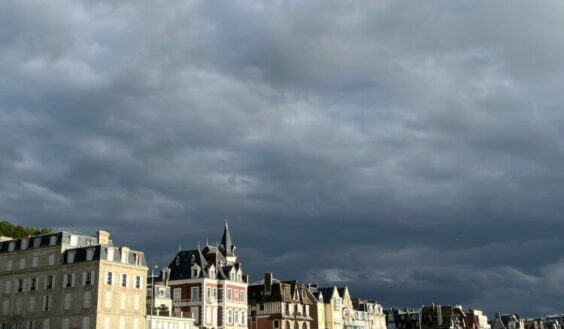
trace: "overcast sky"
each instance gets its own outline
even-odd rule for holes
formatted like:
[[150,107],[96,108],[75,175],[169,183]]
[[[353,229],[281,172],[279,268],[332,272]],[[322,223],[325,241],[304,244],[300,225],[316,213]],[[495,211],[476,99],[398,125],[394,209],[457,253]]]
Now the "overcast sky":
[[114,243],[145,251],[150,264],[167,265],[180,247],[190,249],[219,240],[227,217],[240,260],[255,282],[268,270],[278,278],[349,286],[353,296],[374,298],[385,306],[419,306],[432,303],[469,305],[487,312],[515,312],[527,316],[564,312],[564,63],[564,1],[301,1],[131,0],[92,1],[5,0],[0,2],[0,220],[94,234],[100,228],[111,230]]

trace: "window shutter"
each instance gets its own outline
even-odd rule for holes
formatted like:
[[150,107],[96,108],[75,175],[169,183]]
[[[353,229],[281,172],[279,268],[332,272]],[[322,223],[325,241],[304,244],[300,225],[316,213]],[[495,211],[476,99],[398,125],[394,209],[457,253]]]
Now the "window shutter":
[[67,283],[68,277],[66,274],[63,274],[63,288],[67,286],[68,282]]
[[47,296],[44,295],[43,297],[42,308],[43,311],[46,310],[46,300]]
[[120,275],[115,272],[111,272],[113,273],[112,276],[112,286],[115,286],[116,285],[116,281],[118,281],[115,276],[118,275],[118,276]]
[[90,280],[91,278],[90,284],[93,285],[95,281],[93,280],[95,280],[94,276],[95,272],[93,271],[91,271],[91,275]]
[[75,285],[75,273],[72,273],[71,280],[71,286],[74,287]]
[[52,288],[55,288],[56,279],[56,275],[53,275],[52,278]]
[[104,284],[107,284],[108,277],[108,273],[106,270],[104,273]]
[[87,272],[83,272],[82,275],[82,286],[85,286],[86,284],[86,282]]

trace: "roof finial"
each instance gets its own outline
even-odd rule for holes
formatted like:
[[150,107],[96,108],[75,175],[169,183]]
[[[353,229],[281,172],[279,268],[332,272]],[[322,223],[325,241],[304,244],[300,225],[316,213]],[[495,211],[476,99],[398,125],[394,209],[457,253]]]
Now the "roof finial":
[[225,222],[225,226],[228,227],[228,219],[226,216]]

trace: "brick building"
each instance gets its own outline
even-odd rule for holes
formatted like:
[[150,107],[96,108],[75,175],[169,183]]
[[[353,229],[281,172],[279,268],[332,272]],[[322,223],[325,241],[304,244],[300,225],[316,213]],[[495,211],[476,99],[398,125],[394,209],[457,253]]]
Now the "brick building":
[[167,268],[163,269],[161,279],[164,284],[171,287],[172,295],[172,303],[174,308],[182,312],[190,312],[195,320],[195,324],[202,328],[247,329],[247,298],[248,276],[243,274],[242,266],[235,254],[236,247],[232,242],[228,227],[226,223],[220,246],[206,246],[203,250],[199,249],[179,251]]

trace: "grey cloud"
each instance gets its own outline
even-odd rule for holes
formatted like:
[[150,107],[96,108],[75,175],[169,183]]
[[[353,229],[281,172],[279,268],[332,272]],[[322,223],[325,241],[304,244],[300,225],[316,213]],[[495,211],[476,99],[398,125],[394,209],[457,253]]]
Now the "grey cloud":
[[0,5],[0,201],[3,219],[25,224],[91,232],[106,227],[115,239],[147,252],[150,262],[165,265],[179,246],[193,249],[197,240],[215,242],[227,217],[242,260],[254,279],[271,269],[279,277],[323,282],[346,281],[357,294],[377,299],[385,305],[418,305],[432,301],[470,304],[489,312],[515,310],[527,315],[556,311],[560,281],[562,173],[561,55],[563,50],[559,29],[562,4],[548,3],[435,2],[275,1],[250,2],[186,1],[100,1],[68,2],[6,1]]

